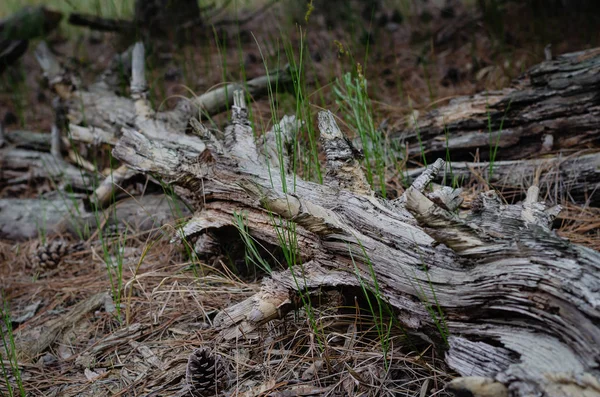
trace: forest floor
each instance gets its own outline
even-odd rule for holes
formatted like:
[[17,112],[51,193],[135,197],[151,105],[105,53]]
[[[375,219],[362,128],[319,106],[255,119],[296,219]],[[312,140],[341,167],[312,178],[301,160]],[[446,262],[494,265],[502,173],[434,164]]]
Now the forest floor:
[[[254,294],[261,282],[254,271],[240,271],[247,263],[239,252],[207,264],[197,259],[185,247],[169,243],[173,228],[167,225],[150,231],[129,230],[101,238],[94,232],[78,250],[64,256],[56,269],[40,274],[32,269],[40,239],[22,242],[0,241],[0,287],[3,293],[3,340],[9,345],[2,358],[4,376],[0,376],[0,394],[19,395],[20,383],[28,396],[156,396],[185,395],[185,370],[189,354],[197,348],[225,349],[211,323],[217,312]],[[148,68],[151,98],[155,108],[172,107],[179,97],[200,94],[228,81],[243,81],[265,73],[265,65],[282,67],[300,47],[305,53],[307,98],[314,113],[325,107],[345,119],[335,93],[336,81],[348,73],[362,73],[367,78],[374,122],[391,130],[401,129],[415,112],[427,112],[456,96],[503,88],[528,68],[544,59],[544,48],[550,43],[555,54],[595,47],[600,39],[596,17],[539,10],[511,3],[497,15],[460,2],[439,5],[434,0],[367,12],[356,8],[350,18],[317,8],[305,21],[306,8],[284,2],[242,26],[228,25],[202,31],[182,45],[166,40],[153,47]],[[407,339],[401,329],[394,329],[383,341],[366,315],[357,316],[358,307],[328,307],[316,311],[314,322],[302,311],[267,326],[259,342],[234,341],[236,357],[226,357],[232,362],[230,396],[385,395],[412,396],[445,395],[444,385],[453,375],[443,363],[443,351],[432,345]],[[7,130],[49,131],[54,119],[51,94],[30,48],[19,65],[0,75],[0,115]],[[112,34],[70,29],[68,34],[58,31],[47,39],[63,62],[88,83],[106,67],[114,55],[128,47],[133,40]],[[556,232],[574,242],[600,250],[600,209],[579,203],[560,202],[564,209],[556,221]],[[266,132],[272,123],[271,108],[275,102],[278,116],[296,112],[295,95],[283,92],[275,98],[260,99],[251,104],[255,131]],[[11,362],[11,337],[18,349],[23,334],[30,344],[58,324],[60,330],[48,348],[35,357],[18,357]],[[16,186],[0,187],[0,198],[33,198],[54,190],[52,181],[38,181]],[[392,169],[387,175],[388,190],[397,196],[405,187]],[[475,180],[463,191],[466,198],[490,187]],[[99,147],[95,152],[101,165],[107,161],[109,147]],[[77,237],[65,235],[43,237],[77,244]],[[401,159],[405,167],[422,166],[420,158]],[[228,114],[213,117],[214,126],[223,127]],[[88,310],[73,318],[73,308],[79,304]],[[313,177],[310,167],[304,169],[305,177]]]

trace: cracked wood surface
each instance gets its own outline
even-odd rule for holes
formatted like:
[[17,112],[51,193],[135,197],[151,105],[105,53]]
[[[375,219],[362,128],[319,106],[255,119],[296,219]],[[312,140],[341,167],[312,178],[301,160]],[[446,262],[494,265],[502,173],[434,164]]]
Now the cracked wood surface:
[[[436,182],[451,184],[455,182],[461,185],[475,179],[480,182],[493,184],[497,189],[505,193],[513,191],[518,195],[534,185],[539,187],[545,200],[556,204],[564,200],[579,203],[588,203],[596,206],[600,201],[600,153],[584,153],[565,155],[548,156],[536,159],[489,162],[453,162],[445,167],[445,173],[440,172],[435,179]],[[407,170],[405,176],[410,182],[424,172],[426,168]]]
[[[560,239],[549,227],[558,210],[539,201],[539,188],[530,187],[525,202],[506,206],[493,191],[480,195],[467,216],[454,213],[459,197],[453,190],[435,194],[427,192],[427,185],[444,166],[439,160],[397,202],[388,202],[372,194],[356,161],[357,155],[327,112],[319,115],[327,158],[327,185],[319,185],[288,174],[283,167],[274,167],[263,146],[252,140],[241,94],[235,94],[234,119],[222,139],[196,123],[197,135],[183,135],[183,130],[168,130],[165,120],[147,117],[149,113],[138,106],[134,128],[124,128],[112,154],[138,172],[153,174],[176,187],[197,211],[181,233],[185,236],[202,235],[233,224],[233,213],[245,212],[250,234],[258,240],[273,245],[280,244],[272,216],[285,220],[283,227],[295,226],[301,258],[294,268],[271,274],[257,294],[221,312],[213,321],[225,338],[252,337],[264,323],[282,317],[297,306],[300,291],[318,296],[323,289],[360,286],[363,282],[374,291],[373,271],[382,297],[393,307],[396,318],[407,331],[443,347],[446,340],[445,361],[462,376],[451,387],[468,391],[475,395],[504,396],[546,395],[551,396],[600,395],[598,383],[600,360],[600,253]],[[426,302],[438,302],[444,319],[433,318]],[[143,60],[143,51],[134,51],[138,68]],[[301,285],[292,273],[302,271]],[[334,137],[335,145],[328,146],[328,137]],[[440,320],[446,333],[440,336]]]
[[600,86],[600,47],[589,50],[562,55],[533,67],[514,82],[511,87],[502,90],[455,98],[446,105],[421,115],[410,116],[407,120],[407,127],[393,133],[392,137],[409,145],[408,152],[410,156],[421,156],[421,146],[430,160],[440,157],[445,158],[447,148],[453,160],[469,161],[478,152],[481,160],[487,161],[494,147],[498,147],[496,160],[525,159],[534,155],[569,150],[578,150],[583,147],[599,148],[600,138],[597,127],[600,122],[600,111],[598,90]]
[[[254,337],[261,324],[282,317],[297,305],[299,292],[317,295],[324,289],[359,285],[364,281],[374,291],[373,273],[382,296],[394,309],[400,324],[407,330],[440,345],[447,341],[446,362],[463,377],[450,386],[480,395],[483,389],[492,390],[495,396],[542,394],[559,397],[580,389],[591,395],[600,395],[595,379],[600,371],[600,253],[571,243],[559,237],[549,228],[558,210],[539,201],[539,188],[532,185],[523,204],[505,205],[493,191],[478,196],[469,215],[461,216],[453,211],[460,203],[455,192],[427,193],[427,185],[445,165],[439,159],[394,203],[375,197],[366,186],[354,152],[327,111],[318,116],[327,159],[327,185],[319,185],[272,169],[256,143],[249,141],[252,131],[244,121],[244,103],[238,102],[233,110],[233,121],[219,150],[214,150],[216,137],[210,138],[204,129],[205,148],[195,147],[184,151],[169,143],[149,138],[144,131],[127,130],[113,150],[114,156],[140,172],[157,174],[195,199],[196,212],[178,237],[203,234],[233,224],[233,212],[246,212],[249,231],[257,240],[278,246],[278,237],[272,220],[273,215],[296,225],[301,261],[292,269],[273,273],[257,294],[221,312],[213,322],[225,338]],[[444,319],[432,317],[425,302],[438,302]],[[440,335],[440,321],[447,335]]]

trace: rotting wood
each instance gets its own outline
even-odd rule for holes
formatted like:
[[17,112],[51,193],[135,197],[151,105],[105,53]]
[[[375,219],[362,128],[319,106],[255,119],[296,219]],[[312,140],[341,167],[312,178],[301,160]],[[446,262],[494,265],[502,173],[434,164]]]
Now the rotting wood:
[[[448,163],[445,167],[445,172],[440,172],[434,180],[437,182],[461,186],[474,179],[480,182],[488,183],[501,191],[519,195],[535,184],[540,188],[544,200],[557,204],[566,201],[596,205],[600,202],[600,153],[575,153],[568,155],[560,155],[544,157],[538,159],[488,162],[456,162]],[[424,172],[426,168],[408,170],[403,176],[409,183]]]
[[50,152],[50,134],[41,132],[37,132],[22,130],[4,131],[6,145],[12,145],[17,148],[23,149],[27,149],[45,152]]
[[135,3],[133,20],[115,19],[101,17],[83,13],[71,13],[68,20],[71,25],[82,26],[101,31],[116,32],[133,36],[139,36],[140,33],[153,36],[163,36],[172,31],[191,21],[197,21],[200,17],[200,8],[197,1],[193,0],[137,0]]
[[79,196],[73,198],[69,196],[34,199],[0,199],[0,238],[19,241],[36,238],[40,232],[50,236],[63,233],[68,233],[76,237],[81,237],[96,230],[99,225],[115,228],[119,230],[154,231],[159,232],[164,225],[173,223],[181,218],[189,217],[190,213],[184,202],[170,196],[160,195],[147,195],[121,200],[97,214],[86,211],[83,207]]
[[[552,233],[547,225],[554,214],[544,212],[544,206],[534,200],[521,205],[505,206],[492,194],[483,195],[469,222],[462,221],[434,204],[415,188],[407,197],[406,206],[427,228],[428,234],[420,228],[407,210],[395,209],[379,199],[297,180],[294,196],[277,193],[282,187],[278,177],[272,177],[276,188],[272,188],[267,175],[253,164],[248,168],[232,163],[224,156],[201,154],[187,156],[169,150],[129,130],[115,149],[115,156],[137,165],[139,170],[156,172],[200,193],[206,202],[193,220],[197,226],[189,230],[197,233],[231,224],[233,211],[248,211],[250,230],[255,238],[277,245],[277,236],[261,206],[298,224],[304,263],[305,289],[316,294],[321,287],[359,286],[349,255],[357,261],[363,280],[370,280],[367,262],[373,263],[380,288],[398,313],[398,319],[405,328],[439,340],[435,325],[418,292],[425,293],[430,302],[435,300],[427,286],[432,282],[449,331],[447,362],[462,375],[495,376],[512,389],[531,387],[549,390],[546,384],[538,382],[540,375],[560,369],[547,365],[559,350],[563,369],[594,373],[597,348],[598,293],[592,292],[597,280],[600,257],[596,252],[569,244]],[[298,289],[289,272],[281,272],[265,282],[262,291],[252,298],[230,308],[214,319],[225,337],[251,336],[260,324],[281,317],[294,307],[289,295]],[[565,334],[577,335],[576,340],[563,339]],[[135,154],[126,149],[131,143],[137,148]],[[539,345],[535,354],[529,350],[532,343]],[[558,271],[564,274],[560,279],[549,275]],[[145,162],[137,161],[136,156],[144,157]],[[153,153],[160,154],[160,158],[152,158]],[[545,283],[552,287],[539,289]]]
[[[135,106],[136,99],[124,97],[116,94],[114,90],[114,75],[112,71],[120,61],[125,62],[129,61],[129,52],[127,51],[112,63],[101,79],[88,90],[82,88],[76,78],[65,71],[43,41],[36,50],[36,56],[51,86],[64,101],[67,108],[70,128],[77,126],[71,138],[83,137],[84,142],[94,141],[112,144],[121,134],[123,128],[130,128],[139,122]],[[231,83],[190,99],[181,100],[174,109],[154,113],[152,119],[160,129],[178,132],[182,136],[187,127],[191,117],[203,118],[217,114],[229,108],[233,103],[233,93],[238,90],[244,90],[249,97],[257,98],[267,94],[270,85],[282,87],[291,80],[289,69],[271,71],[266,75],[249,80],[245,83]]]
[[440,157],[445,158],[447,150],[453,161],[470,161],[477,152],[481,161],[489,161],[491,152],[498,151],[495,160],[525,159],[538,154],[600,146],[600,137],[597,127],[600,123],[600,108],[598,98],[598,91],[600,87],[600,48],[562,55],[536,65],[520,77],[508,89],[455,98],[446,105],[421,115],[414,114],[406,119],[407,127],[391,134],[393,139],[408,145],[408,154],[418,158],[424,150],[428,161]]
[[130,34],[135,32],[135,24],[129,20],[104,18],[94,15],[74,12],[69,15],[68,21],[71,25],[88,27],[95,30],[111,32],[128,33]]
[[[351,147],[343,144],[327,153],[327,178],[333,186],[316,184],[270,169],[265,158],[256,154],[261,149],[237,134],[252,133],[239,119],[226,136],[221,152],[211,149],[211,144],[178,150],[168,142],[154,140],[152,131],[127,129],[113,151],[114,156],[138,171],[155,174],[195,197],[196,214],[182,230],[183,235],[203,234],[233,224],[233,212],[246,214],[249,231],[257,240],[273,245],[280,243],[272,216],[295,224],[301,258],[295,269],[303,274],[294,277],[290,270],[273,273],[257,294],[221,312],[213,322],[224,338],[253,338],[265,322],[283,317],[297,305],[299,292],[315,296],[327,288],[358,287],[364,282],[374,291],[373,270],[381,296],[394,308],[396,318],[405,330],[442,346],[447,342],[446,362],[462,376],[486,378],[485,383],[498,383],[516,397],[537,394],[562,397],[566,388],[583,390],[590,395],[600,395],[600,391],[589,379],[599,376],[600,346],[600,253],[568,242],[555,234],[550,226],[558,208],[548,208],[539,200],[539,188],[531,187],[524,203],[505,205],[493,191],[480,195],[468,216],[459,216],[452,211],[458,204],[456,193],[448,192],[441,196],[424,191],[427,185],[445,165],[441,160],[395,203],[378,198],[363,186]],[[335,130],[330,123],[320,123],[325,139]],[[431,303],[444,316],[431,315]],[[234,108],[234,117],[243,117],[244,112]],[[324,112],[319,120],[332,119]]]
[[28,183],[33,180],[46,179],[59,185],[70,185],[75,189],[81,191],[86,191],[91,189],[93,185],[93,175],[61,159],[55,157],[49,153],[8,147],[4,149],[0,149],[0,167],[2,171],[0,174],[0,180],[5,186]]
[[90,199],[91,204],[96,208],[102,208],[109,204],[111,199],[115,193],[125,181],[135,176],[136,172],[124,165],[123,165],[111,171],[109,175],[105,178],[95,190]]

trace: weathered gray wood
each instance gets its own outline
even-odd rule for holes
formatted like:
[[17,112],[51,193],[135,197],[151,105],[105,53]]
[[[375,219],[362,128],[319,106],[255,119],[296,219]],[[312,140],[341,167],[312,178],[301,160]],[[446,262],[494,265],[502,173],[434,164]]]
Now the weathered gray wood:
[[294,146],[297,144],[297,135],[303,123],[295,117],[286,115],[281,119],[279,123],[275,124],[272,129],[265,133],[262,139],[261,154],[267,158],[270,166],[284,173],[288,173],[292,171],[290,168],[290,159],[293,153]]
[[0,174],[0,180],[3,184],[12,185],[26,183],[35,180],[40,180],[45,179],[60,186],[69,185],[78,190],[82,191],[94,189],[95,184],[93,175],[86,171],[80,169],[69,163],[46,152],[41,152],[10,147],[4,149],[0,149],[0,168],[2,171]]
[[[481,195],[468,215],[455,214],[460,198],[452,189],[428,194],[425,187],[444,167],[444,161],[437,161],[394,203],[374,196],[357,162],[357,154],[328,113],[318,116],[327,162],[327,185],[316,184],[288,174],[276,145],[274,153],[271,139],[255,143],[242,93],[221,93],[234,101],[232,122],[221,136],[186,118],[195,114],[183,105],[170,112],[154,113],[144,97],[143,48],[140,44],[132,51],[132,99],[124,99],[129,105],[126,124],[120,109],[105,107],[93,126],[113,133],[118,140],[112,154],[135,171],[159,176],[163,182],[171,183],[197,210],[174,240],[184,236],[205,235],[233,224],[233,213],[244,213],[251,235],[259,241],[277,246],[281,242],[276,227],[292,228],[297,235],[298,262],[289,270],[273,273],[256,295],[221,312],[214,321],[224,338],[255,337],[262,324],[282,317],[297,307],[299,292],[318,296],[323,289],[365,285],[382,296],[393,308],[395,317],[405,330],[445,348],[446,362],[462,376],[452,386],[475,394],[492,389],[495,396],[564,395],[600,395],[596,379],[600,374],[600,253],[560,239],[550,228],[558,208],[547,208],[539,199],[540,191],[537,186],[530,187],[524,203],[505,206],[492,191]],[[83,97],[82,91],[65,84],[66,98]],[[184,132],[189,122],[195,134],[191,135]],[[108,103],[110,95],[89,92],[103,97]],[[586,69],[573,68],[585,76]]]
[[68,197],[64,199],[47,200],[27,199],[0,199],[0,238],[19,241],[34,238],[47,231],[51,234],[57,233],[61,230],[59,226],[66,214],[68,214],[71,203]]
[[[445,172],[440,172],[435,179],[436,182],[444,182],[449,185],[456,184],[460,186],[473,180],[489,183],[499,190],[508,193],[517,194],[526,192],[529,187],[535,184],[540,188],[543,199],[554,204],[558,204],[564,201],[572,201],[578,203],[587,203],[593,205],[600,203],[600,153],[583,154],[575,153],[571,155],[548,156],[539,159],[489,162],[453,162],[445,166]],[[424,172],[426,168],[407,170],[405,177],[409,183]]]
[[[90,142],[90,134],[96,142],[114,143],[121,134],[123,128],[129,128],[136,124],[138,115],[136,107],[137,98],[129,98],[117,95],[114,82],[114,71],[119,61],[129,63],[129,52],[125,52],[119,59],[114,61],[100,80],[87,90],[82,87],[75,77],[65,72],[60,64],[43,41],[36,50],[37,59],[52,87],[64,102],[67,109],[70,127],[79,127],[72,136],[73,140],[82,135],[86,142]],[[173,110],[154,113],[152,119],[145,121],[155,123],[156,134],[161,134],[167,131],[176,132],[181,136],[187,128],[190,118],[195,117],[200,119],[222,112],[233,105],[233,93],[238,90],[244,90],[250,97],[257,98],[267,94],[269,85],[280,86],[291,80],[289,69],[278,71],[271,71],[269,75],[261,76],[250,80],[245,83],[231,83],[190,99],[181,100]]]
[[10,144],[17,148],[50,152],[50,141],[51,135],[48,133],[19,130],[15,130],[13,131],[6,131],[4,132],[6,144]]
[[109,175],[103,180],[95,190],[90,199],[91,204],[96,208],[101,208],[109,204],[114,194],[120,190],[118,189],[123,189],[122,184],[129,179],[135,176],[136,172],[130,169],[126,166],[122,165],[116,169],[111,171]]
[[[359,278],[374,288],[370,268],[372,263],[381,295],[396,309],[397,319],[407,331],[426,335],[442,344],[442,338],[425,302],[438,302],[444,317],[436,319],[447,328],[449,348],[446,359],[449,365],[464,376],[482,376],[519,395],[542,391],[551,396],[562,396],[562,387],[575,387],[580,376],[598,376],[596,360],[600,357],[599,309],[600,256],[597,252],[570,244],[556,236],[548,226],[555,213],[546,211],[532,192],[531,199],[520,205],[505,206],[492,192],[482,196],[472,214],[464,220],[435,204],[417,188],[409,190],[404,206],[395,207],[373,196],[297,180],[294,195],[283,193],[282,176],[272,169],[270,174],[258,167],[250,155],[233,159],[224,154],[205,151],[183,153],[147,138],[140,132],[128,130],[114,149],[114,155],[139,171],[155,173],[198,195],[198,211],[184,230],[185,234],[198,234],[232,224],[234,212],[244,211],[252,235],[261,241],[278,244],[277,233],[266,210],[297,224],[298,249],[302,257],[302,288],[315,295],[323,287],[360,286]],[[284,271],[265,281],[261,293],[232,307],[216,317],[215,322],[226,338],[252,337],[261,324],[283,316],[294,307],[289,295],[299,287],[289,271]],[[566,370],[577,375],[563,375],[564,386],[550,380]],[[593,385],[581,386],[594,395]]]
[[76,237],[86,237],[90,233],[97,229],[99,223],[108,227],[114,227],[120,230],[138,231],[142,232],[155,230],[158,232],[163,225],[168,224],[190,215],[188,208],[181,200],[163,195],[148,195],[121,200],[112,206],[98,213],[88,212],[81,203],[81,197],[58,196],[54,197],[35,199],[0,199],[0,238],[19,241],[38,237],[42,233],[46,235],[54,235],[64,233],[68,233]]
[[429,161],[439,157],[445,158],[447,148],[453,161],[470,161],[478,151],[480,161],[488,161],[497,145],[497,160],[524,159],[538,154],[600,146],[600,135],[597,127],[600,122],[600,107],[598,101],[598,90],[600,86],[600,48],[562,55],[533,67],[506,89],[497,91],[455,98],[446,105],[421,115],[410,115],[406,121],[406,128],[392,133],[393,140],[409,144],[408,154],[417,157],[424,151]]
[[225,338],[254,337],[261,324],[284,316],[301,300],[289,298],[298,292],[317,294],[324,288],[367,285],[394,308],[396,317],[405,330],[442,344],[447,342],[446,362],[466,378],[454,385],[475,392],[483,385],[496,391],[496,395],[529,395],[566,396],[566,389],[583,391],[591,395],[600,395],[600,389],[588,380],[600,375],[600,253],[560,239],[550,228],[558,208],[548,208],[539,200],[539,187],[531,186],[523,204],[504,205],[493,191],[480,195],[468,217],[455,214],[459,196],[450,191],[442,194],[424,193],[427,185],[445,165],[440,159],[414,183],[402,198],[392,203],[379,199],[361,182],[365,179],[356,161],[356,155],[328,112],[318,116],[327,160],[327,186],[314,184],[286,174],[269,166],[270,159],[253,141],[240,135],[253,133],[246,123],[243,103],[238,101],[233,109],[234,122],[225,133],[223,145],[215,145],[216,137],[207,138],[208,130],[198,129],[206,144],[181,150],[166,141],[155,140],[152,131],[127,129],[113,151],[114,156],[140,172],[156,174],[194,197],[197,213],[181,231],[183,235],[203,234],[233,224],[233,213],[244,213],[253,238],[278,246],[279,240],[272,216],[295,224],[300,260],[292,269],[272,274],[258,294],[221,312],[213,321]]
[[28,328],[21,332],[17,333],[15,340],[16,354],[20,360],[34,358],[48,348],[66,328],[72,327],[80,321],[89,313],[96,310],[108,301],[111,302],[112,298],[108,293],[104,292],[94,295],[76,304],[66,313],[50,321],[32,328]]

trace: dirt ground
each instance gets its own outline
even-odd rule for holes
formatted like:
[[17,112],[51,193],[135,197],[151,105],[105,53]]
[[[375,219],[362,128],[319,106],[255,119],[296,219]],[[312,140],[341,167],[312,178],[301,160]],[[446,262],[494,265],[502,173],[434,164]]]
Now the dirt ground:
[[[96,234],[82,243],[71,235],[47,236],[74,248],[62,257],[56,269],[38,275],[32,268],[41,241],[0,241],[0,285],[5,300],[3,334],[8,339],[7,323],[12,327],[19,358],[20,377],[28,396],[172,396],[188,394],[185,371],[189,356],[195,349],[203,348],[222,359],[223,389],[233,396],[339,396],[346,395],[443,396],[445,383],[454,376],[443,363],[443,349],[408,337],[397,328],[382,341],[371,318],[356,301],[320,306],[310,322],[303,310],[266,326],[258,342],[223,341],[211,325],[216,312],[252,295],[258,288],[262,274],[252,271],[236,271],[245,266],[243,251],[202,262],[184,246],[169,243],[173,228],[167,225],[148,231],[114,230],[101,241]],[[154,106],[172,107],[178,96],[202,93],[226,81],[237,81],[264,74],[265,63],[285,65],[284,36],[297,48],[303,39],[311,60],[308,64],[309,97],[315,109],[325,107],[338,112],[332,87],[336,78],[360,64],[369,82],[376,124],[386,120],[390,128],[401,128],[411,111],[427,111],[443,104],[455,96],[502,88],[526,69],[544,59],[544,49],[550,42],[554,54],[591,48],[598,45],[597,16],[545,11],[514,2],[500,15],[487,15],[469,4],[415,1],[406,9],[385,8],[365,14],[356,6],[351,22],[340,20],[317,7],[306,23],[304,7],[282,4],[240,27],[228,25],[198,32],[188,43],[179,45],[168,40],[155,45],[148,70]],[[20,65],[0,76],[0,114],[7,130],[49,131],[53,121],[52,94],[48,89],[30,46]],[[131,39],[82,29],[76,37],[64,37],[59,31],[48,39],[63,62],[88,83],[106,67],[114,55],[131,44]],[[600,209],[581,204],[561,203],[565,208],[555,225],[561,235],[581,244],[600,249]],[[53,189],[47,182],[25,184],[17,189],[0,187],[0,198],[36,197]],[[271,121],[269,99],[262,99],[251,105],[260,131],[267,131]],[[7,357],[2,357],[8,375],[0,378],[0,393],[8,395],[7,378],[14,388],[18,384]],[[279,96],[279,113],[294,112],[293,94]],[[464,192],[471,196],[485,187],[474,184]],[[228,120],[225,114],[213,119],[220,127]],[[108,250],[116,260],[108,265],[103,251]],[[408,159],[407,166],[421,166],[418,158]],[[37,348],[50,334],[51,340],[45,348]],[[389,186],[401,186],[392,176]]]

